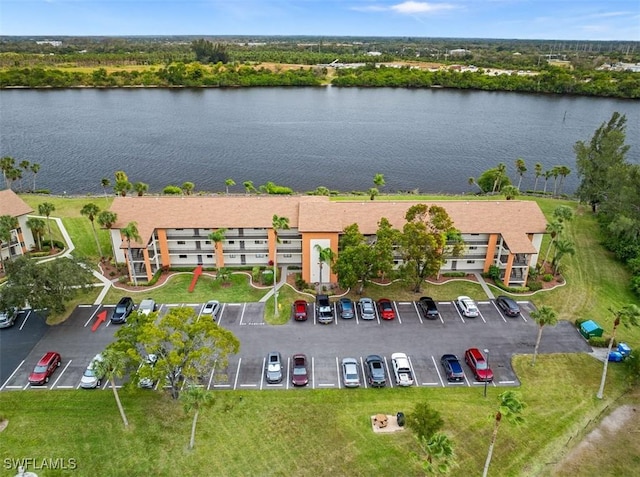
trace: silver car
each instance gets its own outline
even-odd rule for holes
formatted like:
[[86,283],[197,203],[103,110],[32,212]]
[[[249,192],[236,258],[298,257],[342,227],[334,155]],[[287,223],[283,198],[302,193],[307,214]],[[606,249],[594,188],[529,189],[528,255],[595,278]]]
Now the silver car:
[[373,300],[369,298],[364,297],[359,299],[360,318],[364,320],[373,320],[376,318],[375,311],[375,306]]
[[18,314],[18,309],[14,307],[9,309],[5,311],[0,311],[0,328],[7,328],[13,326],[17,318]]
[[91,361],[83,374],[82,379],[81,377],[80,387],[84,389],[93,389],[99,387],[101,384],[103,376],[99,375],[96,369],[97,363],[102,362],[103,358],[101,354],[97,354]]
[[218,317],[221,307],[220,302],[216,300],[209,300],[204,306],[202,310],[202,314],[205,315],[211,315],[214,320]]
[[343,358],[342,363],[343,381],[344,387],[360,387],[360,379],[359,368],[357,360],[353,358]]
[[272,384],[281,382],[283,378],[282,365],[282,360],[281,356],[279,352],[270,352],[267,357],[265,376],[267,383]]

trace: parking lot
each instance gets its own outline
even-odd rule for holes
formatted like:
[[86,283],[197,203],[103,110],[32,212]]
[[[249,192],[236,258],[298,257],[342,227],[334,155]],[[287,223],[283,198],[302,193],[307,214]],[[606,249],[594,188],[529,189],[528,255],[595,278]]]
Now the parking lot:
[[[354,357],[360,364],[360,377],[364,387],[364,359],[371,354],[378,354],[384,359],[388,377],[392,375],[390,357],[393,352],[406,352],[413,369],[416,386],[442,387],[449,386],[484,386],[475,381],[470,369],[463,363],[465,378],[462,382],[448,383],[439,362],[442,354],[454,353],[463,361],[464,350],[473,346],[488,351],[488,361],[494,373],[493,386],[516,386],[520,384],[511,366],[511,357],[515,354],[532,354],[538,327],[528,314],[535,308],[529,301],[519,302],[522,314],[512,318],[504,316],[492,300],[476,302],[481,315],[476,318],[464,318],[452,302],[438,302],[440,319],[426,320],[421,316],[415,302],[392,302],[397,317],[392,320],[362,320],[356,306],[356,317],[347,321],[336,317],[331,324],[318,324],[311,303],[308,320],[303,322],[290,321],[284,325],[270,326],[263,319],[264,303],[224,303],[219,318],[219,324],[233,332],[241,342],[240,354],[230,357],[227,367],[213,367],[201,383],[209,389],[290,389],[291,355],[305,352],[309,361],[309,388],[342,388],[340,362],[343,357]],[[51,327],[45,326],[42,313],[23,311],[15,326],[0,331],[0,391],[29,389],[28,376],[38,359],[47,351],[58,351],[62,356],[62,364],[46,386],[32,387],[45,390],[78,388],[82,374],[91,359],[112,341],[118,325],[110,324],[108,319],[92,330],[99,315],[105,311],[109,313],[113,306],[79,306],[65,323]],[[545,328],[540,353],[569,352],[588,352],[592,350],[572,324],[564,321],[552,328]],[[264,378],[265,357],[269,351],[280,351],[284,362],[284,380],[278,384],[267,384]],[[158,310],[162,314],[174,307],[191,306],[198,315],[204,304],[162,304]],[[392,379],[388,379],[388,385],[396,386]]]

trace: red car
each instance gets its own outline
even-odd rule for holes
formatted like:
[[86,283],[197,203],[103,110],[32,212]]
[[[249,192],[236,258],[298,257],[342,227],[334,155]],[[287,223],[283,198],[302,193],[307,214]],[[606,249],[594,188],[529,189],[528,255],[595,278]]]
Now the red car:
[[391,320],[395,318],[396,314],[394,309],[390,300],[385,298],[382,298],[377,301],[378,310],[381,318],[387,320]]
[[482,382],[487,381],[493,381],[493,373],[489,366],[487,361],[479,349],[475,348],[465,350],[465,361],[471,369],[477,380]]
[[44,354],[44,356],[39,360],[31,374],[29,376],[28,380],[31,385],[43,385],[48,383],[50,377],[53,373],[61,364],[61,357],[59,353],[50,351]]
[[309,304],[303,300],[296,300],[293,305],[294,311],[294,319],[297,321],[306,321],[308,316],[307,308]]
[[292,376],[292,384],[295,386],[306,386],[308,383],[308,378],[307,359],[306,355],[302,354],[295,354],[292,359],[293,363]]

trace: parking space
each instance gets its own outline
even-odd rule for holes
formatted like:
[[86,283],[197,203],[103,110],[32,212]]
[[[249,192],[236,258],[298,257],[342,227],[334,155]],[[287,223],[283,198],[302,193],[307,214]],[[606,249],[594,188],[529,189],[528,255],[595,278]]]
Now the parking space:
[[[536,308],[528,301],[518,302],[522,313],[515,317],[506,317],[491,299],[477,303],[481,315],[476,318],[464,318],[453,302],[438,302],[439,319],[427,320],[421,315],[415,301],[392,302],[397,317],[393,320],[381,320],[377,310],[375,320],[362,320],[357,305],[354,319],[341,319],[335,307],[333,324],[317,325],[313,303],[309,308],[309,319],[305,322],[296,322],[292,319],[284,325],[272,326],[264,324],[264,303],[224,303],[217,318],[219,324],[233,331],[242,343],[240,355],[230,357],[227,366],[216,366],[202,378],[201,384],[209,389],[291,389],[291,355],[302,352],[308,355],[309,388],[342,388],[341,359],[345,356],[355,357],[359,364],[362,386],[366,386],[364,360],[368,354],[380,354],[386,363],[388,386],[394,386],[389,357],[395,352],[406,352],[414,370],[415,385],[430,387],[459,386],[480,386],[463,360],[465,348],[476,347],[488,351],[488,359],[494,374],[493,386],[517,386],[519,382],[510,364],[513,353],[532,353],[537,329],[529,314]],[[65,323],[51,327],[46,326],[42,314],[28,310],[21,313],[14,327],[0,331],[1,390],[29,389],[28,376],[38,359],[47,351],[59,351],[62,356],[62,364],[54,373],[48,384],[39,389],[78,389],[82,374],[92,358],[110,343],[120,325],[112,325],[108,318],[114,306],[81,306],[76,309]],[[570,323],[562,323],[546,331],[540,352],[568,352],[591,351],[589,347]],[[282,383],[266,384],[264,369],[266,353],[275,350],[281,351],[284,363],[284,374]],[[462,382],[448,383],[439,359],[446,353],[456,354],[461,362],[466,377]],[[190,306],[199,317],[204,304],[159,304],[158,312],[162,316],[175,307]]]

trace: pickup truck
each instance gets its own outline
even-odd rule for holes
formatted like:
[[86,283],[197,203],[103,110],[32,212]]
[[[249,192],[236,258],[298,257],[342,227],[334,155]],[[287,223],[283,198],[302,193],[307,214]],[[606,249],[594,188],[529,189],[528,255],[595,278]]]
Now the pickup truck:
[[395,353],[391,355],[392,362],[392,366],[397,386],[412,386],[414,382],[413,376],[410,364],[406,354],[402,353]]
[[316,300],[316,305],[317,319],[319,323],[327,324],[333,322],[334,319],[333,312],[329,299],[328,295],[317,295]]

